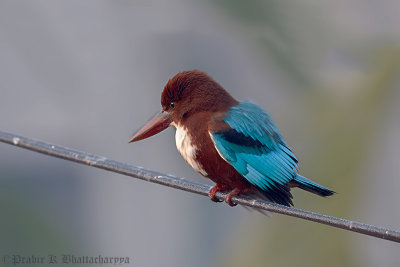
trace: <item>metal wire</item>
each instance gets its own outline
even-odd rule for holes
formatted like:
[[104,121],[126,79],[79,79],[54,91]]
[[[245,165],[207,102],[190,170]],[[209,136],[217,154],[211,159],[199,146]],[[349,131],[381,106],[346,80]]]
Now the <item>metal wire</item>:
[[[112,160],[107,158],[76,150],[31,139],[6,132],[0,131],[0,142],[6,143],[37,152],[87,165],[114,172],[151,182],[202,195],[207,196],[210,189],[210,186],[189,181],[183,178],[179,178],[172,175],[161,173],[124,163]],[[299,218],[316,222],[338,228],[400,243],[400,233],[399,231],[367,224],[359,222],[330,216],[281,205],[246,196],[234,196],[231,200],[235,203],[250,207]],[[226,194],[222,192],[217,192],[216,197],[222,200],[225,198]]]

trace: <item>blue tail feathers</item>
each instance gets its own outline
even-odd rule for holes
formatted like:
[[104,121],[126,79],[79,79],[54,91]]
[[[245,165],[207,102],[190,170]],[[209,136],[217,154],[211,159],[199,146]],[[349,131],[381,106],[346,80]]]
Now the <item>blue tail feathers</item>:
[[324,197],[329,196],[335,193],[335,192],[312,181],[302,176],[297,174],[297,175],[294,179],[294,181],[298,184],[297,186],[302,189],[310,192]]

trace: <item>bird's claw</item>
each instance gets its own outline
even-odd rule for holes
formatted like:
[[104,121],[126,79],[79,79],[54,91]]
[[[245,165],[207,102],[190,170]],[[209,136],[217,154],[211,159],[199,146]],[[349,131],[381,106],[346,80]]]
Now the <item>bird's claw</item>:
[[228,205],[232,207],[237,206],[237,204],[232,202],[231,197],[228,197],[228,195],[225,199],[225,201]]
[[[228,187],[224,185],[216,184],[215,186],[210,189],[209,194],[210,199],[215,202],[221,202],[223,201],[215,197],[215,194],[220,191],[223,191],[228,189]],[[242,190],[238,188],[235,188],[229,192],[226,196],[225,198],[225,202],[230,206],[233,207],[237,205],[237,204],[232,202],[232,199],[231,201],[232,196],[239,195],[242,191]]]
[[228,188],[225,185],[217,184],[211,188],[208,195],[209,195],[209,198],[214,202],[221,202],[223,201],[215,197],[215,195],[217,192],[226,190]]
[[231,198],[226,197],[225,200],[225,201],[228,205],[232,207],[237,206],[237,204],[232,202]]
[[233,207],[237,205],[237,203],[233,203],[231,199],[233,197],[231,196],[239,195],[242,191],[238,188],[234,188],[233,190],[228,193],[225,199],[225,201],[229,206]]

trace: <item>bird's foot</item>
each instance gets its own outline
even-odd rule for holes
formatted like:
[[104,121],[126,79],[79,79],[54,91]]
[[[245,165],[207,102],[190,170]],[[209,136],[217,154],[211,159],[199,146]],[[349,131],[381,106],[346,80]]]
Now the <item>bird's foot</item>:
[[238,195],[242,193],[242,190],[236,187],[237,188],[235,188],[227,194],[226,199],[225,197],[225,202],[232,207],[236,206],[237,204],[232,202],[231,200],[232,196]]
[[229,188],[226,186],[221,184],[217,184],[211,188],[208,195],[209,195],[209,197],[212,201],[217,202],[222,202],[222,200],[219,200],[219,199],[215,197],[215,195],[217,192],[226,190]]

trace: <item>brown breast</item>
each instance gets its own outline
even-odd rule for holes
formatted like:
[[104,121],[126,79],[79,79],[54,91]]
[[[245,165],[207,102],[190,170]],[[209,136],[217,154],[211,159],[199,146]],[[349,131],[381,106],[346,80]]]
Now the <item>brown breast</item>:
[[211,114],[207,112],[200,112],[187,119],[184,123],[188,132],[190,139],[196,150],[194,159],[195,159],[204,171],[204,173],[200,172],[204,176],[217,183],[226,185],[232,188],[237,187],[245,188],[251,186],[249,182],[243,177],[227,162],[220,156],[209,134],[209,128],[212,127],[213,121],[211,121]]

